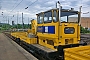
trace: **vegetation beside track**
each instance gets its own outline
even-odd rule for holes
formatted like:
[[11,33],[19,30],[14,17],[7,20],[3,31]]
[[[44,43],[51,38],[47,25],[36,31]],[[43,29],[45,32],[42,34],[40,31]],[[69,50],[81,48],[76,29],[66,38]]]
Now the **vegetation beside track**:
[[86,28],[81,27],[80,30],[81,28],[81,33],[90,33],[90,30],[89,30]]

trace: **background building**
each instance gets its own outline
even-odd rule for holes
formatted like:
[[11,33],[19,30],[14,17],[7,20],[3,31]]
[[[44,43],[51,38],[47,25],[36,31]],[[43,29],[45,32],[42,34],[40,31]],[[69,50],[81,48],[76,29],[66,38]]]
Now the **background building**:
[[90,31],[90,17],[82,17],[81,20],[81,26],[85,28],[88,28]]
[[[81,26],[90,30],[90,17],[81,17]],[[69,21],[73,22],[71,21],[75,22],[78,22],[77,18],[75,17],[71,17],[70,16]]]

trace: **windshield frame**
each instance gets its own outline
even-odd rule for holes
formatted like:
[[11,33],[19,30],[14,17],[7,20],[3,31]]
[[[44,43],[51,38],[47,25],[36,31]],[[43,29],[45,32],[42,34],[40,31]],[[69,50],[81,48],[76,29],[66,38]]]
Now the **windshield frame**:
[[[77,19],[77,21],[75,22],[69,22],[71,23],[79,23],[80,19],[79,12],[77,11],[65,10],[62,9],[61,11],[61,15],[60,19],[61,17],[60,22],[63,22],[68,23],[69,21],[69,18],[70,16],[77,15],[77,18],[76,16],[73,17],[75,18],[76,17]],[[66,20],[62,20],[63,17],[66,17]],[[58,14],[59,14],[59,13],[58,12]],[[73,21],[73,20],[72,19],[72,21]]]
[[[43,22],[43,13],[39,13],[41,14],[37,14],[37,22],[38,24],[42,24]],[[42,18],[42,19],[41,20],[41,18]]]
[[44,12],[44,17],[43,15],[44,21],[44,23],[51,23],[52,21],[52,11],[46,11],[48,12]]

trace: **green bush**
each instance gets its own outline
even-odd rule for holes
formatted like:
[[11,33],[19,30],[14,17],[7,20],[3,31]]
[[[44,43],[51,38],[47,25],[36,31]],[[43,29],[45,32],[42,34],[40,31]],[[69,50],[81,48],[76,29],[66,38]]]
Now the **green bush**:
[[82,27],[80,29],[82,34],[83,33],[90,33],[90,32],[86,27],[86,29]]

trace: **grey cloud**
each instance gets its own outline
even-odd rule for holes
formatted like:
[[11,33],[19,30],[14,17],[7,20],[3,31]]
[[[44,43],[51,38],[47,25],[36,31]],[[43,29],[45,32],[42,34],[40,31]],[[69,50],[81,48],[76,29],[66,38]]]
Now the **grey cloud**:
[[[23,20],[27,20],[27,17],[31,18],[35,18],[36,20],[36,14],[42,11],[44,11],[48,10],[52,8],[55,8],[55,5],[58,0],[39,0],[33,4],[32,3],[37,0],[23,0],[21,4],[17,7],[13,10],[15,11],[11,11],[13,12],[9,14],[10,16],[14,15],[17,16],[17,12],[19,12],[19,17],[21,17],[21,13],[23,12],[24,13],[24,17],[25,19]],[[61,4],[63,8],[68,8],[75,7],[75,10],[78,10],[80,5],[84,5],[83,6],[88,8],[82,8],[83,10],[81,11],[87,11],[87,10],[90,12],[90,11],[90,10],[87,9],[89,9],[90,9],[90,3],[89,4],[90,0],[77,0],[79,1],[75,0],[60,0]],[[8,13],[22,0],[0,0],[1,1],[1,5],[2,7],[1,11],[3,11],[5,16],[7,16]],[[30,5],[28,9],[24,9],[29,6],[27,5],[29,5],[32,4],[31,7]],[[15,19],[16,21],[16,18],[13,18],[13,21]],[[84,16],[88,16],[88,15],[84,15]],[[1,12],[0,15],[1,17]],[[11,17],[10,18],[12,21]],[[89,14],[90,16],[90,13],[89,13]]]

